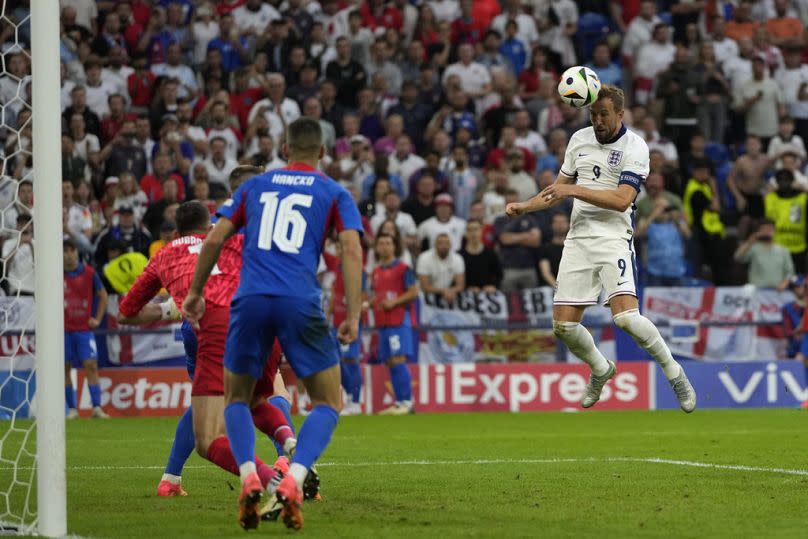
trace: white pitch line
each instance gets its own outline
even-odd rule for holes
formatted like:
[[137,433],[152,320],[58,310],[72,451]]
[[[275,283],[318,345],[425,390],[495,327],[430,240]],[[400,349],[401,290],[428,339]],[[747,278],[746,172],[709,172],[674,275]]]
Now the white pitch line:
[[[606,457],[604,458],[557,458],[535,459],[486,459],[452,460],[410,460],[379,462],[330,462],[318,463],[317,467],[378,467],[401,466],[442,466],[508,464],[529,464],[606,463],[622,462],[627,463],[661,464],[686,467],[731,471],[765,473],[801,476],[808,476],[808,470],[802,469],[774,468],[724,464],[650,457]],[[67,468],[72,471],[110,471],[133,470],[161,470],[165,467],[161,465],[151,465],[139,466],[71,466]],[[198,469],[209,468],[209,465],[185,466],[185,469]],[[1,467],[0,471],[10,471],[16,469],[11,467]],[[16,470],[31,470],[30,466]]]

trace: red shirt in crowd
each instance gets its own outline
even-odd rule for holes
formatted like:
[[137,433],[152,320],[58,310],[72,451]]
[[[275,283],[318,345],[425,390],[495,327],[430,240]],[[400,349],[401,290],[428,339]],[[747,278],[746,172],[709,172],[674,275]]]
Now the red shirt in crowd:
[[123,122],[128,121],[133,121],[137,119],[137,115],[133,113],[124,113],[122,117],[118,119],[115,119],[110,116],[105,116],[101,122],[101,142],[102,146],[113,140],[120,130]]
[[150,107],[152,98],[154,85],[156,77],[151,71],[146,71],[142,74],[134,73],[130,75],[127,80],[128,89],[132,102],[132,106],[141,107]]
[[[507,150],[504,148],[493,148],[488,154],[485,164],[485,169],[501,169]],[[523,148],[518,148],[522,153],[524,157],[524,170],[531,174],[535,170],[536,164],[536,158],[531,152]]]
[[[150,173],[141,178],[140,183],[141,188],[148,198],[150,204],[163,199],[163,182]],[[174,181],[178,187],[178,200],[185,200],[184,183],[182,177],[174,173],[171,173],[166,181]]]
[[253,105],[265,97],[262,88],[249,88],[243,92],[230,94],[230,103],[232,112],[237,116],[242,131],[246,131],[249,125],[248,117]]
[[383,8],[379,16],[374,14],[368,2],[363,2],[359,9],[360,14],[362,18],[362,26],[374,31],[379,27],[390,29],[395,29],[400,31],[403,25],[403,18],[401,13],[394,5],[388,5]]

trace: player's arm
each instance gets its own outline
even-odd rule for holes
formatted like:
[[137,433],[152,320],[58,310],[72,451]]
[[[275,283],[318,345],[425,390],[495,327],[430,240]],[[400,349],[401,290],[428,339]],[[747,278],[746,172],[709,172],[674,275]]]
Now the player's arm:
[[[558,198],[548,200],[539,193],[526,201],[511,203],[506,206],[506,216],[513,217],[527,213],[545,210],[550,208],[560,203],[562,199]],[[556,181],[553,185],[568,185],[575,183],[575,178],[559,172]]]
[[94,329],[100,326],[107,311],[108,301],[108,295],[98,274],[94,272],[93,277],[93,281],[94,291],[98,301],[96,312],[94,317],[90,319],[89,326]]
[[177,321],[181,320],[181,314],[177,308],[172,298],[170,298],[166,301],[161,303],[147,303],[134,317],[125,317],[119,314],[118,319],[119,323],[130,325],[139,325],[168,320]]
[[235,225],[227,218],[221,215],[212,230],[208,234],[203,243],[196,265],[189,291],[183,304],[183,312],[188,320],[196,324],[204,313],[204,301],[202,297],[203,290],[212,270],[219,258],[224,242],[234,234],[236,230]]
[[549,202],[570,197],[578,199],[601,208],[622,212],[626,211],[630,206],[636,197],[639,188],[626,184],[620,184],[615,190],[595,190],[577,185],[568,185],[556,183],[544,189],[538,196],[544,198]]
[[119,307],[118,322],[127,324],[136,322],[130,322],[129,320],[134,319],[138,314],[152,299],[159,292],[162,287],[162,283],[160,279],[156,268],[159,263],[160,257],[159,256],[152,259],[141,274],[137,278],[129,291],[120,302]]
[[[341,258],[347,314],[346,322],[354,328],[358,328],[362,305],[362,250],[359,232],[354,229],[345,229],[338,234],[342,252]],[[339,336],[341,341],[346,344],[352,342],[356,337],[355,331],[350,334],[341,326],[339,330]]]

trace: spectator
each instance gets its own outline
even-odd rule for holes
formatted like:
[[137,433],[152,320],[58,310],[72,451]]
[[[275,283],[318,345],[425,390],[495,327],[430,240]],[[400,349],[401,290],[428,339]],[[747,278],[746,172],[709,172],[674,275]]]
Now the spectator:
[[794,133],[795,127],[794,120],[787,116],[781,119],[778,128],[778,133],[770,142],[767,154],[770,162],[774,164],[775,168],[781,168],[782,164],[780,161],[784,154],[789,153],[797,157],[800,163],[804,162],[806,158],[806,150],[804,140],[798,135]]
[[415,183],[415,188],[410,191],[410,196],[402,205],[402,211],[412,216],[417,226],[424,222],[435,215],[435,201],[437,190],[437,184],[434,177],[430,173],[425,173],[419,177]]
[[[309,61],[306,61],[300,69],[300,77],[296,84],[292,85],[287,92],[287,96],[295,101],[302,108],[308,99],[315,99],[319,91],[320,85],[317,80],[319,69],[317,66]],[[331,140],[333,146],[333,137]]]
[[517,149],[513,149],[508,152],[505,164],[508,183],[508,188],[515,190],[518,194],[519,200],[526,200],[537,194],[537,185],[535,180],[524,168],[524,154]]
[[65,234],[68,234],[73,239],[82,255],[87,255],[92,254],[93,221],[89,209],[76,203],[74,198],[75,190],[74,185],[69,181],[62,181],[62,203],[66,213],[66,223]]
[[268,97],[256,103],[250,111],[249,118],[250,123],[257,114],[262,113],[266,115],[269,125],[270,132],[277,145],[284,135],[286,127],[301,115],[300,109],[296,101],[285,96],[286,84],[282,74],[272,74],[267,77],[265,91]]
[[208,3],[204,3],[196,8],[195,13],[195,20],[191,27],[192,42],[194,43],[193,54],[193,64],[195,68],[200,68],[205,61],[208,43],[219,36],[219,26],[213,18],[213,11],[212,6]]
[[487,94],[491,89],[491,78],[488,69],[481,64],[473,61],[474,53],[473,45],[467,44],[461,44],[458,48],[458,62],[449,65],[442,75],[442,82],[445,86],[448,80],[452,75],[456,75],[460,77],[461,87],[464,93],[474,99],[480,98]]
[[95,262],[97,267],[103,267],[109,260],[109,248],[114,245],[110,242],[122,241],[126,251],[138,252],[147,257],[151,239],[150,234],[136,223],[133,209],[129,207],[120,207],[119,212],[119,223],[109,227],[99,235],[95,245]]
[[192,68],[184,63],[185,59],[183,55],[181,47],[179,43],[173,43],[168,46],[166,53],[166,62],[152,66],[152,71],[155,75],[178,80],[177,95],[179,99],[191,101],[195,99],[199,94],[199,89],[196,76]]
[[502,41],[502,34],[494,30],[488,30],[485,34],[483,40],[481,53],[476,57],[475,61],[490,70],[492,68],[508,68],[508,61],[501,51]]
[[477,171],[470,169],[468,161],[469,157],[467,148],[462,145],[456,145],[452,151],[452,158],[451,163],[448,169],[449,181],[449,190],[455,201],[457,215],[464,220],[468,218],[470,206],[477,197],[483,186],[482,178]]
[[332,152],[336,141],[336,133],[335,126],[322,117],[322,106],[319,100],[316,96],[305,98],[303,106],[305,116],[318,119],[321,127],[323,144],[328,152]]
[[90,238],[95,237],[107,224],[100,205],[93,195],[91,185],[87,182],[79,182],[76,186],[74,192],[74,203],[84,212],[88,212],[90,216],[92,225]]
[[726,24],[726,36],[738,41],[742,38],[751,38],[758,27],[759,23],[751,19],[752,0],[739,0],[737,7],[733,11],[733,19]]
[[536,131],[531,128],[534,123],[531,118],[530,113],[526,110],[519,110],[513,116],[513,121],[516,133],[515,146],[527,150],[532,156],[539,157],[543,155],[547,152],[547,146],[542,136]]
[[781,90],[775,81],[766,76],[766,71],[765,57],[758,55],[753,58],[752,66],[753,78],[738,88],[735,93],[734,100],[734,106],[739,113],[744,115],[746,133],[758,136],[761,141],[763,151],[767,151],[769,140],[778,132],[778,120],[785,112]]
[[85,122],[84,118],[81,114],[75,113],[70,119],[69,132],[74,144],[74,156],[82,159],[89,166],[85,171],[85,179],[90,180],[93,172],[97,170],[101,163],[99,154],[100,150],[100,144],[97,136],[85,130]]
[[177,184],[178,198],[184,201],[184,182],[181,176],[171,172],[171,156],[167,153],[158,153],[152,158],[154,174],[149,174],[140,179],[140,186],[150,202],[152,203],[163,198],[163,193],[165,182],[173,182]]
[[518,26],[515,20],[510,20],[506,22],[505,33],[505,38],[500,46],[500,52],[506,59],[512,74],[518,78],[525,67],[527,63],[528,53],[525,43],[520,40],[517,36]]
[[594,47],[592,61],[585,65],[597,73],[600,80],[603,85],[611,85],[619,87],[623,87],[622,71],[621,67],[611,59],[611,51],[607,43],[603,42],[598,44]]
[[808,231],[808,220],[805,215],[808,210],[808,194],[796,190],[794,186],[794,177],[792,172],[785,169],[777,171],[775,175],[777,190],[767,194],[765,198],[765,217],[774,223],[774,243],[784,247],[791,253],[794,269],[798,273],[804,274],[806,270],[806,255]]
[[788,114],[794,119],[796,132],[804,141],[808,138],[808,85],[804,84],[808,81],[808,66],[802,62],[802,48],[790,48],[785,50],[784,67],[776,73],[776,81],[782,92],[784,102],[788,110]]
[[625,64],[631,65],[636,58],[639,49],[645,44],[651,41],[655,27],[662,22],[657,15],[656,0],[641,0],[638,16],[634,17],[628,25],[621,46],[621,53]]
[[363,186],[363,180],[373,173],[373,169],[375,157],[371,149],[370,142],[367,138],[362,135],[353,135],[350,139],[350,151],[335,163],[337,172],[336,176],[349,184],[361,193]]
[[439,168],[440,160],[440,156],[435,150],[427,152],[425,158],[426,164],[422,169],[414,173],[410,178],[410,192],[413,192],[418,181],[424,175],[430,175],[437,184],[437,192],[446,192],[448,189],[448,177],[444,171]]
[[669,28],[663,23],[657,23],[653,30],[652,40],[643,44],[638,48],[634,65],[634,84],[635,100],[641,104],[646,104],[656,78],[659,74],[666,70],[674,58],[676,48],[669,41]]
[[509,168],[506,159],[507,155],[514,150],[520,152],[524,158],[522,164],[523,168],[527,170],[534,170],[536,165],[535,156],[527,149],[516,144],[517,140],[517,132],[515,127],[507,126],[502,128],[500,146],[489,151],[486,161],[486,168],[491,169],[493,168],[503,170]]
[[473,14],[473,8],[474,4],[473,0],[460,0],[459,4],[460,12],[451,22],[451,37],[452,43],[469,43],[475,46],[483,41],[483,35],[486,30],[486,27],[479,18],[475,18]]
[[192,187],[193,199],[199,201],[204,204],[212,215],[214,215],[217,209],[216,202],[210,197],[210,185],[206,176],[204,177],[199,177],[195,178]]
[[263,34],[271,22],[277,20],[281,19],[281,15],[273,5],[261,1],[263,0],[247,0],[244,4],[233,10],[233,14],[235,26],[240,34],[254,38]]
[[471,220],[467,222],[464,247],[460,252],[466,271],[466,290],[474,293],[482,291],[489,293],[496,291],[502,279],[502,271],[499,259],[493,249],[485,246],[483,242],[483,222],[475,220]]
[[[394,221],[390,219],[386,219],[380,225],[377,232],[377,236],[385,234],[394,238],[395,250],[395,256],[410,268],[414,267],[412,256],[409,249],[405,249],[401,234]],[[365,267],[365,272],[370,275],[377,264],[376,254],[374,249],[367,249],[367,259]]]
[[402,117],[404,124],[404,132],[408,135],[417,149],[420,150],[424,147],[424,134],[428,124],[432,116],[432,110],[429,105],[418,101],[418,88],[416,84],[406,78],[403,84],[399,103],[389,109],[388,115],[398,114]]
[[537,43],[539,39],[539,35],[534,18],[526,14],[522,10],[522,4],[520,0],[505,0],[503,12],[495,17],[491,23],[490,28],[497,31],[501,35],[505,35],[505,27],[508,21],[513,20],[517,23],[519,40],[531,47]]
[[773,4],[777,16],[766,21],[765,28],[771,36],[772,42],[776,47],[800,47],[804,45],[804,27],[802,22],[798,18],[789,16],[788,12],[791,2],[787,0],[774,0]]
[[62,152],[62,179],[66,181],[74,182],[82,181],[87,179],[87,166],[86,161],[77,155],[75,151],[75,144],[72,138],[68,135],[63,135],[61,148]]
[[554,95],[556,74],[552,72],[547,64],[547,55],[543,47],[534,47],[529,62],[528,68],[522,71],[518,79],[519,87],[519,96],[526,107],[534,116],[538,117],[541,111],[547,104],[547,97]]
[[448,235],[451,240],[451,247],[453,251],[457,251],[461,248],[466,226],[466,221],[454,215],[454,201],[450,194],[444,193],[437,196],[434,201],[435,209],[435,216],[429,218],[419,224],[417,228],[417,239],[425,249],[432,248],[438,235],[443,234]]
[[786,358],[795,358],[798,354],[802,355],[801,361],[805,361],[805,356],[804,351],[800,350],[803,339],[803,318],[805,311],[805,301],[806,297],[805,280],[805,275],[795,275],[788,282],[788,288],[795,296],[794,300],[784,305],[781,310],[783,325],[783,332],[787,341]]
[[540,284],[555,288],[564,244],[570,225],[569,217],[564,213],[554,213],[552,216],[552,223],[551,227],[552,231],[550,242],[539,248],[537,255]]
[[388,173],[397,175],[401,180],[405,197],[409,192],[410,180],[414,173],[424,167],[426,163],[422,158],[412,151],[413,145],[410,136],[406,134],[402,134],[397,137],[395,144],[395,151],[390,155],[388,163]]
[[[541,244],[541,232],[533,216],[529,214],[525,214],[513,219],[501,214],[494,223],[503,271],[503,280],[500,286],[504,292],[511,292],[527,288],[532,288],[538,286],[538,279],[536,269],[536,250]],[[519,201],[518,195],[515,191],[509,190],[506,196],[506,203]]]
[[16,219],[17,238],[7,238],[2,245],[2,257],[4,261],[4,274],[10,295],[21,296],[33,296],[35,291],[34,237],[33,220],[31,216],[26,214],[19,214]]
[[[243,135],[240,130],[236,125],[237,123],[233,117],[229,112],[227,103],[217,100],[211,105],[210,112],[210,126],[206,131],[208,143],[212,146],[214,138],[221,138],[225,143],[225,151],[228,158],[235,160],[238,156],[243,139]],[[271,120],[267,117],[270,133],[277,140],[281,139],[277,132],[272,133]],[[251,123],[254,116],[250,116]]]
[[[363,199],[359,204],[360,214],[365,217],[371,219],[378,215],[384,214],[384,203],[385,197],[391,189],[389,178],[385,176],[379,176],[375,178],[370,191],[370,197]],[[371,230],[375,229],[371,222]]]
[[452,249],[452,241],[448,233],[440,233],[435,239],[434,246],[420,255],[417,261],[417,273],[421,291],[425,294],[434,294],[443,299],[448,305],[452,305],[458,294],[465,289],[465,265],[462,257]]
[[[662,174],[658,172],[652,172],[648,174],[645,184],[645,190],[646,196],[636,202],[637,217],[641,220],[648,217],[654,212],[657,205],[662,205],[666,208],[671,207],[678,211],[682,211],[683,207],[681,198],[677,195],[665,189],[665,180]],[[664,201],[664,204],[659,202],[660,199]]]
[[154,155],[158,153],[166,153],[171,157],[172,171],[184,176],[188,174],[194,155],[193,145],[188,141],[183,139],[183,136],[178,132],[179,121],[176,115],[168,114],[163,119],[159,134],[159,139],[156,143],[152,151]]
[[[16,196],[9,206],[2,210],[2,222],[4,231],[11,229],[13,223],[16,227],[17,219],[20,215],[33,215],[33,181],[25,179],[18,183]],[[8,236],[3,232],[2,237]]]
[[126,104],[123,95],[115,93],[109,96],[108,101],[108,107],[109,113],[103,117],[101,124],[101,144],[105,145],[112,141],[121,129],[124,121],[134,121],[136,117],[134,114],[125,112],[125,108]]
[[240,35],[239,31],[235,26],[233,15],[226,14],[221,16],[219,23],[219,36],[211,40],[208,45],[208,50],[215,49],[220,53],[222,69],[226,72],[231,72],[241,67],[249,57],[249,42],[246,36]]
[[[656,122],[653,116],[646,116],[638,125],[642,128],[639,132],[646,142],[650,151],[656,150],[662,153],[666,161],[670,163],[674,166],[678,164],[678,152],[675,144],[668,139],[662,138],[656,128]],[[686,140],[689,144],[690,137]]]
[[393,114],[394,115],[388,115],[385,121],[385,135],[374,142],[374,152],[390,156],[395,150],[397,140],[403,133],[403,120],[401,116]]
[[710,266],[713,283],[718,286],[725,286],[731,283],[731,268],[726,262],[729,258],[731,251],[730,246],[726,238],[726,230],[720,216],[720,205],[718,193],[712,173],[712,166],[707,159],[701,158],[693,162],[691,176],[686,185],[683,198],[684,213],[688,224],[694,232],[695,239],[700,250],[700,259]]
[[150,259],[161,249],[170,242],[171,242],[176,231],[176,224],[166,221],[161,225],[158,238],[150,244],[148,256]]
[[210,155],[203,161],[208,173],[208,179],[213,189],[219,188],[229,193],[229,186],[228,179],[231,171],[238,165],[238,162],[226,152],[227,144],[224,138],[220,137],[216,137],[211,140],[210,147]]
[[726,77],[730,84],[731,91],[735,94],[741,86],[752,79],[752,59],[758,55],[751,38],[742,38],[736,43],[739,50],[738,55],[729,57],[722,65],[722,71]]
[[118,191],[113,203],[114,217],[110,224],[118,225],[118,215],[122,207],[132,208],[136,223],[141,223],[149,202],[148,198],[145,193],[141,190],[134,176],[130,173],[124,173],[119,176]]
[[729,82],[722,72],[716,58],[715,52],[715,45],[708,40],[700,45],[698,62],[694,69],[701,81],[703,93],[699,107],[699,123],[706,139],[712,142],[724,142],[727,122],[727,109],[731,90]]
[[743,243],[735,251],[734,257],[736,261],[749,264],[748,283],[760,288],[777,288],[781,290],[785,289],[794,275],[794,266],[789,251],[784,247],[774,242],[775,228],[774,221],[764,220],[758,226],[757,230]]
[[151,104],[156,82],[156,76],[148,68],[148,63],[146,57],[137,57],[133,62],[134,72],[127,77],[127,87],[128,93],[132,106],[144,112]]
[[366,85],[367,75],[362,65],[351,57],[351,45],[349,39],[343,35],[336,39],[336,48],[337,58],[329,63],[326,69],[326,78],[334,82],[337,89],[337,102],[344,107],[351,109],[356,108],[358,91]]
[[86,62],[84,66],[86,78],[86,87],[85,85],[87,107],[100,119],[110,113],[108,102],[109,97],[117,92],[117,88],[109,82],[102,79],[101,74],[101,63],[96,59],[92,58]]
[[371,77],[377,72],[381,72],[387,82],[387,87],[390,92],[396,95],[401,93],[403,78],[400,68],[389,60],[389,55],[386,43],[378,38],[373,44],[371,48],[370,60],[366,65],[367,76]]
[[687,148],[690,138],[697,128],[698,122],[698,110],[702,97],[702,82],[698,74],[693,68],[688,50],[681,46],[676,49],[673,61],[668,69],[658,74],[656,96],[663,100],[665,113],[665,122],[663,126],[663,133],[674,142],[677,148],[683,152]]
[[[808,191],[808,177],[800,171],[799,167],[800,161],[799,157],[794,152],[786,152],[781,155],[781,169],[790,171],[794,177],[794,188],[801,191]],[[776,182],[774,177],[772,177],[769,182],[770,187],[776,189]]]
[[658,196],[654,201],[653,212],[639,221],[634,237],[647,239],[646,245],[647,265],[647,275],[646,284],[650,286],[682,286],[684,277],[687,271],[685,256],[685,243],[691,236],[690,228],[684,218],[680,207],[669,203],[664,196]]
[[727,180],[727,186],[735,198],[736,205],[741,214],[752,219],[761,219],[764,214],[763,196],[767,190],[767,184],[764,175],[769,163],[768,156],[761,152],[761,143],[759,137],[750,134],[746,140],[746,153],[737,159]]
[[374,234],[378,234],[381,224],[387,220],[392,220],[395,224],[401,238],[403,245],[409,249],[414,249],[416,245],[416,236],[417,228],[412,216],[404,212],[400,211],[401,203],[399,194],[395,190],[391,189],[385,193],[383,207],[371,218],[370,223],[371,229]]

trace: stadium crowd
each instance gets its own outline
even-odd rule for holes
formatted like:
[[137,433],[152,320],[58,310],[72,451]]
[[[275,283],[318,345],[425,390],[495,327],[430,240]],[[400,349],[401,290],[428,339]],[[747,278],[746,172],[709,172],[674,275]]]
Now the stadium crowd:
[[[587,111],[562,104],[556,90],[558,75],[568,66],[583,64],[597,71],[603,83],[622,87],[626,95],[624,124],[647,140],[652,168],[638,200],[636,234],[642,283],[657,285],[750,283],[763,287],[785,287],[794,273],[805,273],[808,247],[808,179],[805,174],[808,101],[807,47],[808,0],[614,0],[392,0],[218,0],[61,0],[63,228],[85,259],[101,271],[111,292],[127,290],[127,278],[111,260],[139,269],[172,236],[178,202],[198,198],[213,211],[229,197],[228,174],[240,163],[275,169],[285,164],[280,151],[286,125],[302,115],[319,118],[328,152],[320,168],[352,191],[365,221],[367,246],[381,230],[398,238],[397,254],[417,271],[422,289],[452,299],[462,289],[511,290],[554,283],[569,222],[571,200],[547,212],[506,219],[505,203],[530,197],[555,180],[571,133],[589,124]],[[33,211],[28,1],[8,5],[0,26],[4,62],[0,88],[4,129],[4,181],[0,188],[7,293],[33,293]],[[368,249],[368,271],[376,264],[373,251]]]

